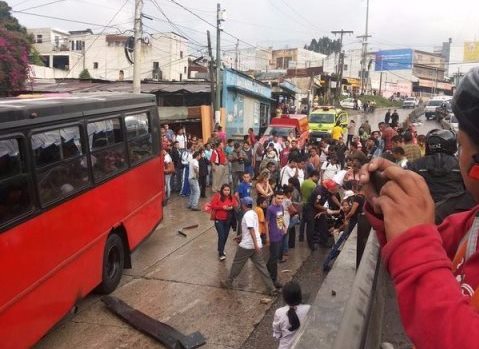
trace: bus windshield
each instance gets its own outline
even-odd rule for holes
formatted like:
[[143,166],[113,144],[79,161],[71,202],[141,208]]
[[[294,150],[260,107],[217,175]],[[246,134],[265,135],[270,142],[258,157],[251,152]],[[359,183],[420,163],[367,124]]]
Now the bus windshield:
[[309,118],[309,122],[312,123],[334,123],[335,121],[335,115],[333,114],[310,114]]

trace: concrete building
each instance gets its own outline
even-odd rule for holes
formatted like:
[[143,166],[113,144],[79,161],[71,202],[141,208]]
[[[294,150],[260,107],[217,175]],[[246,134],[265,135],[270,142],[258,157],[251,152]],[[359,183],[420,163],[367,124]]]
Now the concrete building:
[[315,67],[319,67],[323,66],[323,60],[327,57],[325,55],[301,48],[294,48],[290,49],[272,50],[272,62],[275,69],[296,69]]
[[[68,32],[46,28],[28,29],[35,39],[35,45],[47,67],[69,71],[66,77],[77,78],[83,69],[88,69],[91,77],[96,79],[113,80],[131,80],[133,76],[133,66],[126,57],[124,48],[129,36],[110,34],[93,34],[91,30]],[[142,42],[141,67],[141,79],[180,81],[187,79],[188,71],[188,54],[187,39],[177,34],[171,33],[155,33]]]
[[265,48],[255,47],[253,48],[249,48],[237,50],[232,50],[224,51],[223,56],[223,61],[225,66],[229,68],[235,69],[241,71],[267,71],[272,69],[272,48]]
[[382,94],[382,95],[389,98],[392,94],[426,96],[443,93],[448,94],[452,94],[452,85],[446,79],[446,61],[441,55],[442,54],[410,49],[395,49],[376,52],[375,62],[370,71],[370,89]]
[[251,127],[258,133],[259,129],[265,125],[269,124],[270,116],[272,91],[270,86],[236,70],[229,69],[225,69],[223,73],[222,105],[225,110],[226,118],[225,122],[226,126],[226,132],[229,137],[238,138],[242,137],[247,133],[247,129]]

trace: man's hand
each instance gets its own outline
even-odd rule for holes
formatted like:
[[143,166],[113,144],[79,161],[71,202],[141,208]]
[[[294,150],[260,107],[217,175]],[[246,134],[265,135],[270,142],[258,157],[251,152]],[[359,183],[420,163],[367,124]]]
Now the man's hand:
[[[384,159],[375,159],[370,163],[362,167],[360,177],[362,182],[365,186],[367,199],[373,207],[376,213],[382,213],[384,217],[385,229],[386,237],[388,241],[397,237],[410,228],[422,224],[434,224],[434,203],[432,199],[426,183],[421,176],[411,171],[402,169],[402,168]],[[370,174],[375,171],[380,171],[387,181],[378,194],[371,184],[371,178]]]

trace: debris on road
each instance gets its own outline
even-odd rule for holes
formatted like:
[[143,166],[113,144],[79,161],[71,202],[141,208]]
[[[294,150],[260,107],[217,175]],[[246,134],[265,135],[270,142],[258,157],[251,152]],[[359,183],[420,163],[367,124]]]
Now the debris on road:
[[182,228],[182,230],[185,230],[197,228],[199,225],[200,224],[196,224],[188,226]]
[[112,296],[106,296],[102,298],[102,300],[109,310],[136,329],[149,336],[155,339],[170,349],[192,349],[200,347],[207,343],[201,332],[195,332],[189,336],[185,336],[174,328],[164,323],[154,319],[139,311],[129,306],[129,305],[117,298]]
[[177,233],[185,237],[187,237],[187,233],[186,235],[183,231],[179,230],[178,229]]
[[260,298],[260,303],[263,304],[268,304],[273,300],[270,298],[262,298],[261,300]]

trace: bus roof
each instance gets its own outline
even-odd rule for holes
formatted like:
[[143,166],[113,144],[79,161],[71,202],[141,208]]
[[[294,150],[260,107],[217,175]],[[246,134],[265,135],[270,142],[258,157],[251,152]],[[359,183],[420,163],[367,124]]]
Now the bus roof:
[[95,114],[99,113],[124,109],[156,104],[156,99],[154,95],[148,94],[114,93],[103,93],[62,94],[42,95],[34,95],[22,96],[11,98],[0,98],[0,124],[3,123],[24,120],[42,118],[40,117],[61,115],[66,119],[69,115],[73,116],[86,115],[94,112]]

